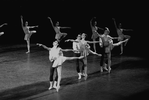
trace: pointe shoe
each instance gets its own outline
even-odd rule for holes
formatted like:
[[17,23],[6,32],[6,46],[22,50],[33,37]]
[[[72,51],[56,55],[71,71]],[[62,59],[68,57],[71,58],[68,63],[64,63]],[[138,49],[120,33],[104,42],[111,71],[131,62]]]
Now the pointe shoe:
[[103,68],[101,66],[100,71],[101,72],[103,72]]
[[47,89],[51,90],[52,88],[52,86],[51,86]]
[[107,71],[108,69],[107,68],[107,64],[105,64],[103,68],[103,69]]
[[79,75],[78,79],[81,79],[81,73],[78,73],[78,77]]
[[108,71],[109,74],[111,72],[111,68],[109,66]]
[[26,54],[30,53],[30,51],[27,51]]
[[57,86],[56,89],[57,93],[59,91],[60,87],[61,86]]

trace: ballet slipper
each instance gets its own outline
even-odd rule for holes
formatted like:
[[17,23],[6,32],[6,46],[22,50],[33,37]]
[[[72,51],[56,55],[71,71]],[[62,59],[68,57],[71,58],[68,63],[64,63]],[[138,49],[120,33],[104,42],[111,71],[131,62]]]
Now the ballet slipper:
[[59,91],[60,87],[61,86],[57,86],[56,89],[57,93]]
[[81,73],[78,73],[78,77],[79,75],[78,79],[81,79]]

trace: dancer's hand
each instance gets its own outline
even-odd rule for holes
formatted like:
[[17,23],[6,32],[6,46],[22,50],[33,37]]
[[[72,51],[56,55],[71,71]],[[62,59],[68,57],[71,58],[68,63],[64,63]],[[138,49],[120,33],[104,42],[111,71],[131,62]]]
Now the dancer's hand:
[[35,45],[41,46],[43,45],[38,43]]
[[65,40],[65,42],[69,42],[71,40],[67,39],[69,40]]

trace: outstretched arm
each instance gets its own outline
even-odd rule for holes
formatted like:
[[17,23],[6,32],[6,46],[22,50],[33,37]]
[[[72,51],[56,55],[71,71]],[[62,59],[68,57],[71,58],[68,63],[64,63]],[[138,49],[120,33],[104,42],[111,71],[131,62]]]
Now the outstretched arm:
[[64,41],[66,42],[70,42],[68,41],[73,42],[79,42],[79,41],[71,39],[67,39],[67,40]]
[[69,51],[73,51],[73,49],[61,49],[61,50],[66,52]]
[[35,26],[27,26],[30,28],[34,28],[39,26],[37,25]]
[[72,60],[79,59],[83,59],[84,57],[85,56],[82,56],[78,57],[66,57],[66,60]]
[[5,26],[3,25],[7,25],[7,23],[3,23],[5,24],[0,25],[0,27]]
[[100,43],[100,41],[87,41],[87,43]]
[[50,50],[52,49],[42,44],[37,43],[36,45],[41,46],[46,49],[49,50]]

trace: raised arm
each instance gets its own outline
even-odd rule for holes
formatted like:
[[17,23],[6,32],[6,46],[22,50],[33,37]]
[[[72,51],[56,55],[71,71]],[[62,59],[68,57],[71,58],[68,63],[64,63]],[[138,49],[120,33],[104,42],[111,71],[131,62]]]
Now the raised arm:
[[7,25],[7,23],[3,23],[5,24],[0,25],[0,27],[5,26],[3,25]]
[[52,25],[53,29],[55,27],[53,23],[51,18],[49,17],[47,18],[51,20],[50,21]]
[[50,50],[52,49],[42,44],[37,43],[36,45],[41,46],[46,49],[49,50]]
[[23,16],[21,16],[21,26],[24,27],[23,18]]

